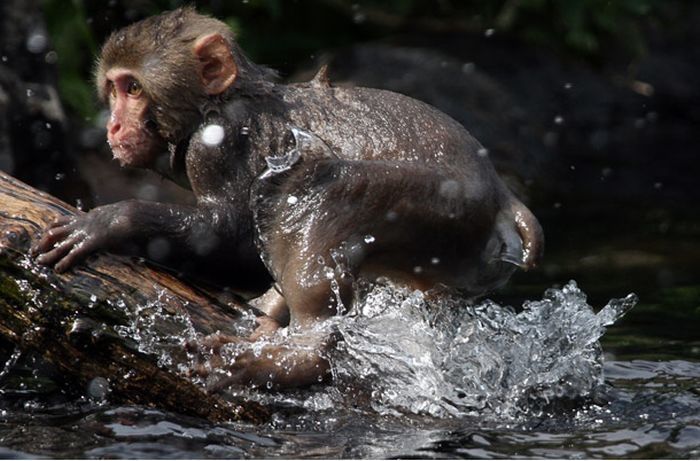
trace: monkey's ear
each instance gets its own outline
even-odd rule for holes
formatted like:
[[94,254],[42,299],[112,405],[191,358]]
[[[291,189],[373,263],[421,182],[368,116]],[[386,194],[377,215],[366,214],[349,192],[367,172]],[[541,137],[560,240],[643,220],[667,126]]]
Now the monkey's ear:
[[227,42],[221,34],[217,33],[213,33],[201,37],[197,40],[194,46],[194,53],[200,64],[199,73],[205,92],[210,95],[217,95],[222,93],[228,89],[237,77],[238,69],[229,46]]

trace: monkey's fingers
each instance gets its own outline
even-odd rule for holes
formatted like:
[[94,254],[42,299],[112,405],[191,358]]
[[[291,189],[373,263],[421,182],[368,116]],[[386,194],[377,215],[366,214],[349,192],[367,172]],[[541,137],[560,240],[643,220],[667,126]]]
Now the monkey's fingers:
[[197,361],[187,372],[187,376],[191,378],[196,377],[206,378],[213,374],[220,373],[228,373],[224,359],[219,355],[213,355],[209,360],[201,360],[201,356]]
[[214,354],[218,354],[222,345],[226,343],[220,341],[218,338],[221,334],[213,334],[201,339],[196,339],[185,342],[184,347],[188,353],[197,354],[207,353]]
[[224,375],[217,373],[216,376],[212,373],[213,370],[208,366],[204,364],[198,364],[188,371],[188,377],[192,378],[196,377],[206,379],[205,389],[209,393],[217,393],[230,386],[242,382],[238,372],[232,373],[228,373]]
[[243,384],[245,380],[244,376],[245,374],[243,370],[239,370],[237,371],[228,373],[224,376],[220,376],[214,379],[207,380],[206,388],[207,392],[212,393],[218,393],[231,386],[237,384]]
[[49,239],[54,242],[52,249],[42,248],[41,254],[36,258],[36,262],[40,264],[49,266],[54,265],[73,249],[76,245],[80,243],[80,237],[76,235],[69,235],[61,239],[55,238]]
[[211,372],[209,367],[202,363],[198,363],[188,370],[187,370],[186,374],[188,378],[200,377],[201,378],[207,378]]
[[205,337],[196,343],[197,351],[205,350],[215,354],[219,354],[222,347],[227,344],[236,343],[247,342],[244,338],[220,333],[215,333]]
[[83,260],[90,254],[96,250],[96,246],[94,244],[90,244],[90,240],[86,239],[82,236],[74,237],[69,241],[74,242],[67,254],[64,255],[55,265],[55,271],[59,273],[63,273]]
[[62,215],[57,217],[56,217],[48,227],[50,228],[61,227],[72,223],[75,221],[76,217],[72,215]]
[[56,246],[57,243],[65,239],[74,229],[72,225],[70,223],[54,227],[53,223],[47,230],[45,230],[43,235],[30,249],[30,254],[33,256],[37,256],[42,253],[46,253]]
[[256,318],[258,326],[251,334],[247,339],[251,342],[254,342],[265,336],[272,336],[280,327],[279,323],[274,319],[266,315],[261,316]]

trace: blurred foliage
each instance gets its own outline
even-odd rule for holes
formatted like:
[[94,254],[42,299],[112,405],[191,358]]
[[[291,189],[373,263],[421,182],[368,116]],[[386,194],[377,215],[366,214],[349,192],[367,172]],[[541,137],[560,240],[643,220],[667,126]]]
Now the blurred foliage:
[[91,118],[94,114],[94,98],[90,81],[86,77],[86,69],[90,69],[91,64],[97,48],[95,40],[90,28],[81,2],[44,1],[47,26],[53,42],[53,46],[57,53],[60,78],[59,83],[59,90],[63,100],[73,112],[84,118]]
[[641,54],[644,46],[639,19],[649,13],[657,0],[560,0],[556,1],[540,0],[505,1],[495,20],[497,27],[513,31],[527,41],[544,45],[563,47],[574,53],[594,58],[603,53],[607,46],[618,46],[628,53],[637,56]]
[[253,59],[288,73],[299,64],[309,60],[320,50],[350,45],[356,42],[404,33],[443,33],[494,34],[533,45],[546,47],[564,55],[599,63],[613,50],[633,59],[644,51],[643,22],[660,8],[660,0],[475,0],[468,2],[457,0],[360,0],[353,2],[341,0],[217,0],[186,2],[176,0],[44,0],[47,21],[54,45],[58,53],[61,78],[60,90],[69,108],[84,117],[89,117],[94,113],[93,96],[89,76],[96,49],[110,31],[152,14],[184,4],[194,4],[202,11],[223,19],[236,31],[240,43]]

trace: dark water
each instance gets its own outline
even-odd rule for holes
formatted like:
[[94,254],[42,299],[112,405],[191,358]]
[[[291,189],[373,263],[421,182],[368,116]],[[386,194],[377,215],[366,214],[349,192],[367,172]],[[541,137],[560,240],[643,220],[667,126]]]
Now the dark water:
[[3,448],[1,457],[30,456],[109,458],[242,458],[301,458],[475,457],[480,458],[518,457],[549,458],[632,457],[639,458],[697,458],[700,453],[700,364],[681,360],[658,362],[634,360],[630,361],[607,361],[605,371],[609,404],[587,404],[579,408],[547,414],[518,423],[481,422],[478,417],[462,418],[437,418],[413,416],[380,416],[341,408],[283,418],[263,427],[232,424],[214,426],[177,415],[131,407],[80,405],[34,408],[29,404],[22,410],[5,412],[0,432]]
[[[384,327],[382,322],[416,324],[426,313],[409,293],[397,306],[412,311],[413,317],[396,317],[398,311],[382,310],[361,329],[345,331],[355,341],[348,347],[337,385],[305,392],[258,396],[276,402],[279,410],[268,424],[260,426],[237,423],[213,425],[201,420],[152,409],[113,406],[25,384],[49,372],[41,363],[22,358],[16,372],[0,377],[0,457],[157,458],[521,458],[700,458],[700,285],[694,277],[693,239],[680,237],[663,242],[611,238],[586,247],[570,248],[556,240],[548,263],[536,273],[517,275],[508,289],[493,298],[502,306],[542,298],[543,287],[562,286],[571,278],[578,280],[580,295],[532,306],[529,317],[511,311],[504,317],[495,317],[483,305],[466,316],[448,318],[449,323],[477,323],[485,329],[469,331],[455,329],[452,337],[425,329],[402,335],[385,334],[380,355],[371,349],[372,340],[364,344],[360,332]],[[599,311],[611,298],[621,298],[633,290],[641,301],[610,327],[585,304]],[[445,345],[466,334],[482,353],[470,356],[471,347]],[[360,390],[346,396],[348,379],[361,381]],[[420,362],[426,350],[442,361]],[[526,345],[530,357],[514,360]],[[493,340],[492,326],[501,333],[502,340]],[[456,366],[466,371],[459,376],[448,370]],[[373,372],[356,364],[370,362]],[[451,395],[458,379],[461,393]],[[425,325],[441,325],[433,317]],[[407,336],[420,346],[413,350]],[[396,349],[406,352],[397,358]]]

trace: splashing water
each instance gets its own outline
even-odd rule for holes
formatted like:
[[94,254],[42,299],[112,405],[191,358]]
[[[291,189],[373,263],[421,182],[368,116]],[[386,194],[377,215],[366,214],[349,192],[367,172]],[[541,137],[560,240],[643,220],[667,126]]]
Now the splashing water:
[[[575,282],[571,281],[561,289],[548,289],[541,301],[526,301],[521,312],[489,300],[474,303],[454,295],[434,296],[386,282],[372,286],[348,314],[334,317],[315,326],[312,331],[292,331],[284,327],[271,337],[254,343],[229,344],[221,351],[226,363],[234,363],[237,355],[250,348],[260,354],[266,345],[293,344],[297,345],[318,344],[317,340],[335,331],[343,337],[330,357],[334,378],[333,385],[300,394],[269,393],[246,388],[231,388],[230,393],[266,403],[284,402],[314,410],[323,410],[361,401],[357,396],[365,396],[372,410],[384,415],[423,414],[439,417],[477,416],[481,419],[510,420],[541,414],[549,404],[589,397],[601,386],[603,362],[599,340],[607,328],[637,303],[635,294],[612,300],[596,314]],[[137,310],[120,333],[137,341],[141,351],[158,354],[160,363],[183,372],[193,364],[181,355],[182,342],[199,337],[186,315],[165,312],[156,301]],[[155,321],[172,323],[172,333],[164,337],[153,337],[150,326]],[[222,368],[221,376],[229,372]]]
[[[188,315],[183,312],[171,312],[165,307],[169,305],[166,293],[161,291],[156,299],[144,305],[136,306],[134,310],[124,309],[128,314],[129,320],[126,325],[115,327],[116,332],[122,337],[137,342],[139,352],[154,354],[158,357],[158,365],[177,369],[181,372],[186,372],[187,366],[184,362],[184,352],[183,343],[196,338],[196,332]],[[157,323],[161,325],[160,331],[153,326]]]
[[393,286],[376,286],[348,317],[337,318],[337,328],[344,338],[334,359],[334,374],[338,386],[361,386],[370,392],[372,408],[382,414],[413,413],[446,416],[478,415],[482,417],[512,418],[532,413],[554,400],[586,398],[602,383],[602,355],[598,341],[605,329],[636,304],[636,295],[610,301],[597,315],[586,302],[586,296],[572,280],[564,288],[547,290],[542,301],[527,301],[521,313],[488,300],[474,305],[453,295],[430,299],[421,292]]

